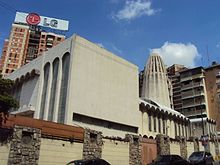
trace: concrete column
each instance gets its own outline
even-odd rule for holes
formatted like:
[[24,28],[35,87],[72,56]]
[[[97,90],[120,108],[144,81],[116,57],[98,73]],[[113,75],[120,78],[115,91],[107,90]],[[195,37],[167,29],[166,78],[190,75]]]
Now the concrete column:
[[58,111],[59,107],[60,93],[61,84],[62,76],[62,61],[63,60],[59,59],[59,65],[58,72],[57,81],[56,92],[57,90],[56,94],[57,93],[55,97],[55,101],[54,105],[55,103],[54,108],[55,108],[54,110],[53,121],[56,122],[57,122],[58,118]]
[[148,120],[148,114],[145,112],[143,112],[142,115],[142,135],[146,135],[149,133],[148,129],[149,131],[148,127],[148,123],[149,125]]
[[[160,120],[158,122],[160,122],[160,130],[161,132],[160,133],[161,135],[163,130],[162,129],[162,121],[161,117],[157,119]],[[158,128],[159,130],[159,127]],[[159,124],[159,123],[158,123],[158,124]]]
[[173,120],[171,120],[171,124],[172,132],[170,136],[173,138],[175,138],[175,124]]
[[[35,118],[39,119],[40,117],[40,112],[41,104],[42,96],[43,86],[44,78],[44,74],[40,74],[39,79],[39,85],[37,98],[39,98],[37,100],[35,113],[34,114],[34,118]],[[41,70],[43,70],[44,66],[45,65],[42,65]],[[44,73],[43,71],[42,73]]]
[[168,130],[167,134],[170,138],[171,132],[171,120],[169,118],[167,121],[167,132]]

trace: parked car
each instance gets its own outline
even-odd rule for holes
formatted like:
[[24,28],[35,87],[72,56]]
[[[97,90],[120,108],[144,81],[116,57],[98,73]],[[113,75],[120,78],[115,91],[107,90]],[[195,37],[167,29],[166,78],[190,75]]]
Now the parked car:
[[200,151],[196,151],[198,152],[193,152],[190,156],[188,160],[189,160],[189,162],[193,165],[212,165],[214,164],[214,160],[212,155],[208,152]]
[[156,159],[152,161],[153,162],[148,165],[189,165],[189,162],[181,157],[182,156],[176,155],[159,155]]
[[102,159],[100,159],[96,158],[98,159],[83,160],[75,160],[68,163],[66,164],[69,165],[109,165],[111,164],[106,161]]

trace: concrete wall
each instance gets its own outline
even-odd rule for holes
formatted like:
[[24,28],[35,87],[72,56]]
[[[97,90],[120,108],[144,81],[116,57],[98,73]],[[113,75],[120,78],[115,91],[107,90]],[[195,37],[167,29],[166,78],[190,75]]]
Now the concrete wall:
[[0,161],[1,163],[0,164],[3,165],[7,165],[8,164],[8,160],[10,148],[10,144],[0,144]]
[[102,158],[106,160],[112,165],[128,165],[129,163],[129,143],[127,142],[119,141],[115,140],[103,139],[104,143],[102,150]]
[[204,151],[204,147],[200,141],[199,142],[199,151]]
[[71,143],[68,141],[59,140],[49,139],[42,138],[41,141],[40,154],[39,165],[58,165],[65,164],[73,160],[80,159],[82,159],[83,147],[83,143],[79,143],[75,142]]
[[175,142],[174,141],[170,142],[170,154],[175,154],[180,155],[180,147],[179,142]]
[[31,78],[27,81],[26,81],[23,83],[21,92],[20,97],[20,101],[19,99],[21,110],[31,106],[34,105],[36,105],[37,94],[38,86],[38,78],[40,77],[36,76],[32,78]]
[[210,153],[214,156],[216,155],[215,146],[214,142],[209,142],[210,149]]
[[73,52],[72,53],[70,77],[69,94],[70,101],[68,103],[67,123],[72,124],[72,114],[76,113],[101,119],[129,125],[134,126],[138,126],[139,117],[137,112],[139,108],[138,101],[138,68],[133,64],[119,57],[108,51],[89,41],[78,36],[76,36],[74,42]]
[[194,142],[187,142],[187,157],[189,157],[194,151]]

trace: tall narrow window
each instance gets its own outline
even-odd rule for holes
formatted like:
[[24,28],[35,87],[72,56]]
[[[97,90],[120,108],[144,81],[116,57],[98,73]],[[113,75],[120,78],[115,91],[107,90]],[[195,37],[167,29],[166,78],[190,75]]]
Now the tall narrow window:
[[177,125],[178,124],[174,123],[175,127],[175,136],[177,136]]
[[188,125],[185,125],[185,129],[186,139],[188,136]]
[[44,115],[46,99],[47,92],[48,82],[49,77],[50,63],[47,63],[44,67],[44,72],[43,87],[41,99],[43,100],[41,100],[40,115],[40,119],[43,119]]
[[162,119],[158,118],[158,132],[161,133],[161,120]]
[[185,136],[184,131],[184,125],[182,125],[182,136]]
[[60,123],[64,123],[65,119],[66,104],[67,90],[68,85],[69,71],[70,59],[70,55],[71,54],[67,53],[63,56],[62,61],[62,77],[61,81],[60,96],[59,104],[58,117],[58,122]]
[[156,117],[154,116],[153,120],[154,118],[154,132],[156,132]]
[[166,134],[166,123],[164,118],[163,121],[163,134]]
[[53,62],[53,74],[51,88],[50,102],[49,104],[48,119],[50,121],[54,120],[53,119],[54,113],[54,108],[56,95],[57,91],[56,92],[57,84],[58,71],[59,65],[59,60],[57,57]]
[[149,131],[152,131],[151,124],[152,126],[151,121],[151,116],[149,114],[148,119],[149,125],[148,123],[149,127]]
[[179,130],[179,136],[181,136],[181,129],[180,124],[178,124]]

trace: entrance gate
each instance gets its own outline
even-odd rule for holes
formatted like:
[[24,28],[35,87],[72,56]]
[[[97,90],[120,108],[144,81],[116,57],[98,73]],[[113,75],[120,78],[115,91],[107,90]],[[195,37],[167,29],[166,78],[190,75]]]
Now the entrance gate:
[[157,154],[157,144],[155,139],[151,139],[145,138],[143,137],[141,140],[141,159],[142,165],[145,165],[151,162],[156,158]]

